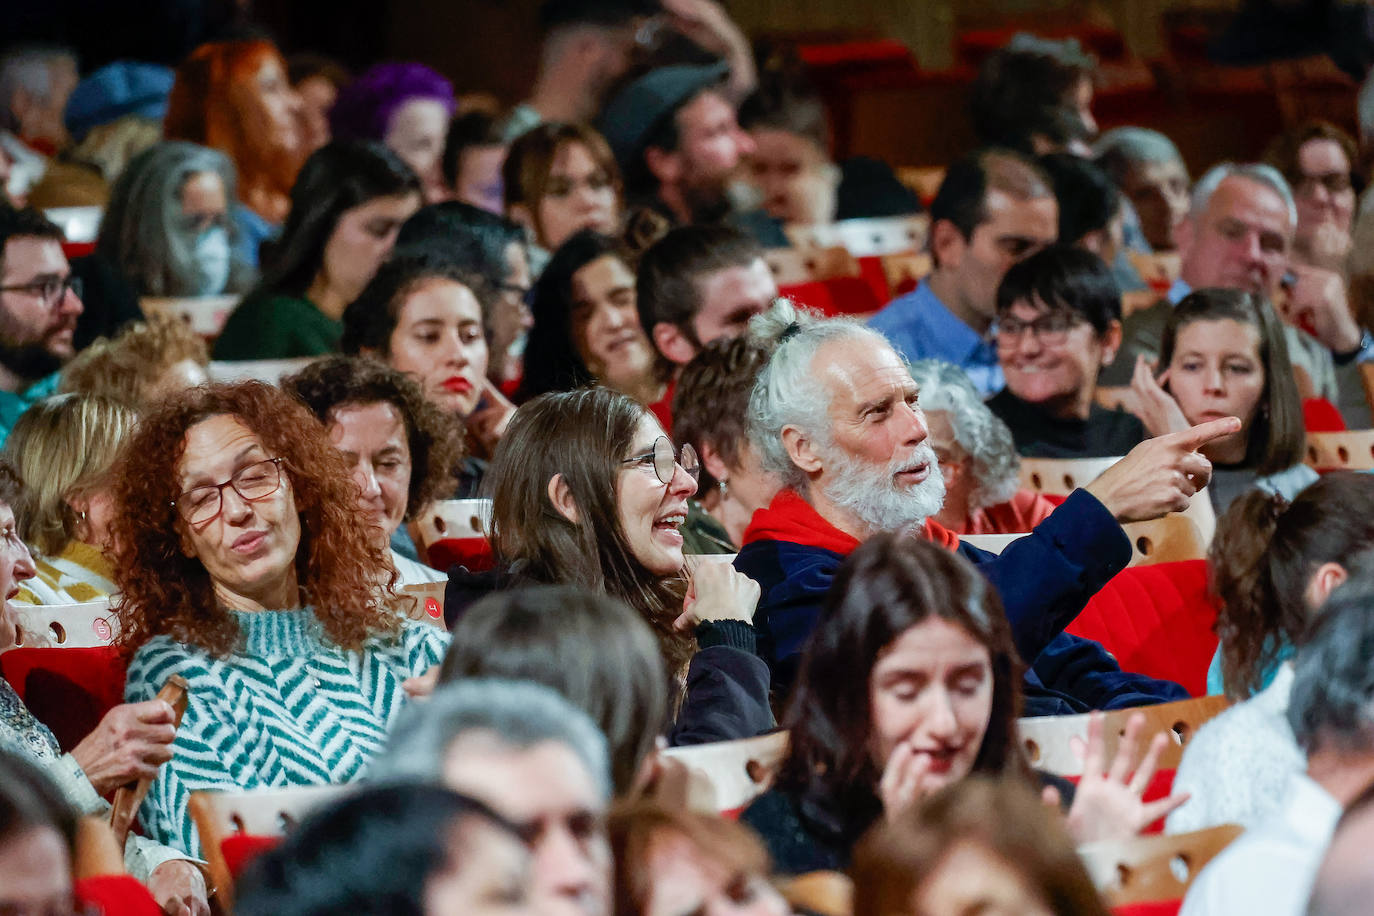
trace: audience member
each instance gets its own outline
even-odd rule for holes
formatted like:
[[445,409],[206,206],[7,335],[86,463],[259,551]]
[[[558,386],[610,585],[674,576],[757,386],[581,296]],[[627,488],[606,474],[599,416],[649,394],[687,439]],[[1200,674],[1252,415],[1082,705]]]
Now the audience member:
[[1292,188],[1297,217],[1292,246],[1292,258],[1300,263],[1343,272],[1350,248],[1357,197],[1354,176],[1357,148],[1354,139],[1332,123],[1312,120],[1287,131],[1274,140],[1265,152],[1264,161],[1279,170]]
[[1064,150],[1084,154],[1087,150],[1086,144],[1098,131],[1091,110],[1097,61],[1081,49],[1076,40],[1052,41],[1021,33],[985,59],[971,89],[969,108],[974,132],[982,144],[1037,155]]
[[661,7],[652,0],[544,0],[539,9],[539,26],[542,37],[537,75],[529,98],[514,108],[503,127],[505,139],[511,141],[544,122],[589,123],[601,109],[605,96],[630,68],[637,33]]
[[420,205],[420,183],[410,168],[389,150],[377,143],[333,141],[310,156],[292,190],[292,207],[281,235],[256,287],[231,314],[214,346],[217,359],[277,359],[328,354],[338,349],[344,310],[363,290],[394,245],[399,228]]
[[657,350],[678,372],[708,344],[716,340],[744,334],[750,318],[767,309],[778,296],[778,288],[758,243],[739,229],[721,226],[687,226],[673,229],[645,250],[640,260],[636,280],[636,302],[641,326],[648,332]]
[[1107,916],[1108,911],[1068,834],[1036,795],[1012,780],[973,776],[942,790],[908,814],[884,824],[857,847],[850,872],[855,888],[854,912],[878,916],[957,916],[973,911],[1040,916]]
[[594,382],[625,394],[647,406],[664,398],[666,367],[643,331],[636,307],[636,288],[632,257],[617,240],[585,229],[573,235],[553,256],[534,287],[532,308],[534,320],[525,354],[524,374],[515,398],[522,402],[543,393],[572,390]]
[[453,622],[452,643],[439,672],[439,684],[473,678],[491,678],[532,681],[550,687],[591,717],[607,738],[615,795],[625,797],[642,788],[657,740],[670,724],[668,681],[657,639],[648,624],[623,601],[579,588],[559,585],[502,590],[473,603]]
[[[868,540],[839,565],[819,623],[810,640],[784,720],[789,730],[789,749],[772,787],[745,810],[741,819],[761,833],[780,871],[790,874],[847,867],[854,842],[884,816],[893,821],[922,798],[975,772],[1030,780],[1016,732],[1021,668],[997,591],[968,561],[924,540],[886,532]],[[1144,804],[1140,797],[1165,741],[1158,735],[1140,767],[1140,781],[1127,785],[1124,766],[1110,777],[1090,764],[1079,784],[1067,823],[1078,841],[1132,835],[1182,802],[1181,796]],[[1119,753],[1132,764],[1144,716],[1133,717]],[[1096,764],[1105,763],[1100,719],[1094,718],[1089,753]]]
[[686,517],[688,499],[696,492],[697,456],[689,445],[677,450],[649,411],[627,397],[600,387],[542,396],[520,408],[497,449],[485,485],[492,499],[491,539],[498,571],[478,576],[452,572],[446,593],[445,616],[459,615],[474,598],[494,588],[523,584],[568,584],[623,600],[651,625],[657,636],[666,669],[675,686],[676,734],[691,736],[691,742],[751,737],[772,728],[766,664],[756,655],[752,620],[758,586],[723,562],[701,562],[683,579],[685,563],[680,528]]
[[[351,357],[330,357],[312,363],[298,373],[282,380],[282,387],[306,405],[327,430],[330,439],[342,454],[359,489],[359,510],[370,525],[375,541],[386,548],[405,523],[425,509],[433,499],[447,495],[454,487],[453,471],[462,455],[462,430],[455,417],[428,401],[418,382],[403,373],[371,360]],[[391,549],[390,558],[397,574],[396,586],[442,581],[445,575]]]
[[1184,697],[1178,685],[1123,673],[1097,644],[1061,633],[1094,592],[1129,561],[1129,543],[1117,524],[1179,510],[1208,477],[1209,465],[1193,449],[1211,439],[1234,431],[1238,421],[1228,418],[1142,444],[1087,487],[1071,496],[1027,538],[1018,540],[997,557],[969,546],[932,520],[942,505],[943,486],[910,373],[882,335],[849,319],[816,320],[777,309],[756,319],[752,333],[777,343],[756,384],[750,406],[750,435],[766,469],[781,475],[785,486],[766,509],[756,512],[735,562],[737,567],[761,585],[763,597],[757,614],[760,654],[769,662],[777,688],[789,687],[802,646],[816,625],[822,600],[840,560],[864,540],[883,531],[913,531],[972,560],[1000,591],[1020,653],[1033,664],[1028,686],[1035,715],[1118,707]]
[[[1120,293],[1110,268],[1094,253],[1058,243],[1010,267],[997,290],[997,352],[1007,387],[987,401],[987,405],[1011,430],[1019,454],[1029,457],[1074,458],[1123,456],[1145,438],[1145,428],[1139,419],[1123,410],[1103,408],[1095,400],[1098,372],[1114,361],[1121,340]],[[1172,426],[1155,432],[1178,431]]]
[[1020,487],[1019,468],[1020,462],[1010,430],[981,399],[967,376],[955,366],[936,360],[922,360],[908,366],[919,393],[919,402],[924,413],[929,438],[944,480],[944,502],[934,521],[956,534],[1008,534],[1029,532],[1052,513],[1056,505],[1041,494]]
[[381,746],[405,696],[400,683],[437,665],[449,640],[431,625],[398,617],[384,606],[380,581],[389,563],[358,514],[358,491],[323,425],[289,395],[260,382],[198,388],[164,401],[143,418],[116,468],[113,534],[119,645],[132,655],[125,691],[130,700],[149,699],[175,674],[189,682],[189,703],[177,734],[173,758],[159,770],[141,813],[146,834],[193,853],[201,847],[186,812],[187,799],[195,791],[346,782],[357,777]]
[[30,147],[45,156],[50,156],[67,146],[70,140],[63,116],[66,105],[79,80],[77,58],[71,50],[58,46],[27,45],[8,48],[0,59],[0,129],[9,131]]
[[1151,434],[1158,435],[1223,415],[1241,418],[1242,426],[1236,434],[1209,443],[1200,450],[1214,466],[1207,493],[1219,517],[1241,492],[1253,487],[1291,499],[1318,477],[1304,462],[1305,444],[1302,409],[1281,323],[1260,295],[1237,290],[1212,288],[1194,291],[1178,303],[1168,317],[1161,343],[1160,364],[1164,367],[1158,380],[1141,357],[1132,383],[1138,410]]
[[458,200],[496,215],[505,213],[502,173],[508,146],[501,134],[494,116],[486,111],[475,110],[456,116],[449,125],[441,159],[441,173],[445,187]]
[[270,40],[213,41],[196,49],[177,68],[176,79],[169,96],[164,129],[165,139],[188,141],[220,150],[230,157],[237,171],[240,206],[233,211],[243,240],[242,254],[249,263],[257,266],[259,245],[273,237],[289,210],[291,190],[306,154],[300,127],[301,100],[288,83],[284,59]]
[[335,103],[329,113],[331,134],[334,139],[383,142],[419,177],[426,204],[450,197],[444,185],[440,165],[450,120],[457,106],[452,84],[436,71],[417,63],[398,62],[376,64],[340,89]]
[[539,911],[531,905],[532,877],[527,832],[479,802],[437,786],[396,785],[363,789],[312,813],[277,846],[255,859],[236,886],[235,912],[250,916],[459,916],[535,916]]
[[996,291],[1008,268],[1056,240],[1058,209],[1048,178],[1032,161],[1007,151],[981,151],[951,164],[930,209],[930,251],[935,267],[916,290],[894,300],[870,320],[870,326],[885,335],[907,360],[937,358],[965,369],[982,396],[989,396],[1004,388],[1004,377],[990,332],[996,313]]
[[1364,590],[1333,596],[1296,659],[1287,719],[1307,759],[1306,771],[1293,773],[1286,785],[1282,802],[1272,815],[1228,846],[1191,882],[1180,915],[1265,912],[1283,916],[1303,913],[1323,853],[1332,836],[1344,806],[1355,800],[1374,780],[1374,677],[1370,677],[1374,648],[1374,593]]
[[[1237,500],[1222,518],[1210,551],[1210,580],[1219,607],[1216,628],[1221,640],[1208,677],[1208,693],[1226,693],[1240,702],[1202,726],[1187,746],[1174,783],[1192,799],[1169,818],[1169,831],[1182,832],[1229,823],[1253,827],[1277,811],[1288,777],[1304,768],[1304,758],[1286,718],[1293,685],[1292,653],[1334,590],[1360,575],[1374,555],[1374,478],[1364,474],[1334,473],[1318,481],[1289,503],[1256,490]],[[1362,588],[1363,581],[1351,581],[1351,588]]]
[[67,604],[104,598],[114,594],[111,529],[113,506],[110,475],[121,447],[131,433],[137,417],[131,406],[99,396],[62,394],[35,403],[18,420],[5,447],[6,455],[26,484],[28,497],[21,509],[20,535],[37,553],[35,577],[20,590],[15,600],[28,604]]
[[528,837],[533,855],[533,912],[545,916],[609,916],[613,863],[604,822],[612,787],[606,740],[586,714],[548,687],[528,682],[471,678],[441,687],[425,703],[414,706],[395,724],[385,752],[368,772],[371,779],[383,783],[418,780],[440,784],[479,800],[515,824]]
[[426,398],[442,412],[462,422],[469,449],[458,471],[458,497],[475,496],[486,466],[484,460],[504,431],[514,408],[487,379],[489,349],[486,328],[493,296],[484,279],[435,250],[420,250],[396,257],[382,266],[375,278],[344,313],[342,351],[349,355],[375,358],[412,377],[420,386]]
[[77,321],[83,310],[80,279],[74,278],[62,248],[62,230],[36,210],[16,210],[0,204],[0,444],[28,405],[55,390],[58,370],[75,355],[73,339]]
[[1117,184],[1137,214],[1145,239],[1155,252],[1171,252],[1177,247],[1175,230],[1188,212],[1190,180],[1187,167],[1174,143],[1164,134],[1141,127],[1122,127],[1107,131],[1095,142],[1093,150],[1096,164]]
[[128,325],[113,339],[102,338],[82,351],[62,369],[59,385],[60,392],[108,397],[141,412],[161,397],[207,383],[208,349],[203,338],[193,332],[186,322],[174,316],[152,315],[145,320]]
[[649,208],[674,224],[721,221],[731,212],[732,204],[727,191],[745,159],[753,152],[753,141],[738,126],[735,107],[725,92],[726,65],[681,65],[659,67],[627,85],[609,102],[597,122],[624,174],[629,206]]
[[1109,265],[1114,265],[1118,254],[1123,250],[1125,209],[1121,192],[1104,173],[1088,159],[1068,153],[1050,153],[1039,158],[1037,162],[1050,178],[1058,206],[1057,240],[1060,244],[1077,246],[1095,254]]
[[721,338],[705,346],[682,371],[673,398],[674,432],[680,440],[693,446],[703,464],[698,481],[698,498],[689,500],[687,518],[680,530],[684,538],[684,554],[736,553],[753,513],[767,506],[782,485],[775,474],[765,471],[747,432],[749,402],[758,374],[769,357],[769,350],[752,337]]
[[547,256],[577,232],[586,228],[609,236],[619,232],[623,206],[619,168],[604,138],[592,128],[584,125],[552,122],[539,125],[513,141],[502,168],[505,212],[531,234],[532,242]]
[[[69,807],[84,814],[108,816],[110,808],[104,797],[131,780],[150,777],[171,754],[174,731],[173,709],[162,699],[117,706],[102,717],[96,728],[65,754],[52,732],[32,715],[9,683],[0,677],[0,761],[9,760],[8,751],[41,768]],[[13,647],[17,637],[16,621],[10,599],[23,581],[35,576],[34,564],[17,530],[18,522],[13,510],[27,501],[17,471],[5,460],[0,458],[0,530],[6,543],[0,554],[0,579],[5,605],[0,617],[0,652]],[[188,894],[204,906],[207,895],[201,872],[180,853],[131,833],[124,850],[125,869],[137,879],[146,883],[159,903]],[[0,791],[16,789],[20,782],[13,764],[0,780]],[[0,825],[16,823],[3,815],[6,800],[0,800]],[[10,869],[0,867],[7,880],[0,895],[9,890]],[[0,862],[4,861],[6,838],[0,835]]]
[[499,385],[517,383],[523,372],[523,355],[529,330],[533,323],[528,301],[532,285],[531,252],[519,225],[468,204],[454,201],[423,207],[403,224],[396,241],[397,251],[406,255],[421,248],[440,248],[449,259],[467,266],[497,288],[500,294],[487,317],[489,344],[488,376]]
[[641,802],[613,810],[607,826],[616,863],[613,916],[666,916],[671,913],[737,913],[741,916],[789,916],[793,912],[769,880],[769,858],[759,840],[747,829],[723,817]]
[[1305,912],[1309,916],[1356,916],[1365,911],[1374,892],[1373,873],[1368,867],[1368,851],[1372,842],[1370,813],[1374,810],[1374,788],[1367,787],[1356,800],[1346,807],[1324,856],[1314,882],[1313,892]]
[[238,229],[229,214],[229,203],[236,199],[236,178],[231,161],[219,151],[185,142],[171,141],[159,143],[134,158],[115,183],[102,221],[96,252],[127,279],[135,295],[158,297],[208,296],[244,293],[252,277],[252,268],[236,256],[234,246]]
[[[1304,370],[1306,395],[1338,400],[1333,358],[1352,365],[1362,352],[1362,332],[1349,310],[1343,285],[1332,273],[1289,263],[1289,249],[1296,222],[1296,208],[1286,182],[1271,166],[1222,163],[1211,170],[1194,186],[1189,213],[1176,229],[1181,259],[1181,275],[1160,304],[1134,312],[1123,323],[1123,345],[1115,363],[1101,374],[1099,381],[1106,385],[1129,385],[1137,354],[1156,361],[1163,332],[1173,307],[1193,290],[1208,287],[1230,288],[1263,295],[1271,302],[1287,301],[1284,310],[1289,356],[1294,366]],[[1292,326],[1303,322],[1316,329],[1316,337]],[[1283,289],[1290,271],[1298,280],[1290,289]]]
[[310,51],[291,55],[287,60],[288,81],[301,100],[300,114],[302,154],[307,155],[324,146],[332,138],[328,115],[337,100],[340,90],[353,79],[346,68],[334,59]]

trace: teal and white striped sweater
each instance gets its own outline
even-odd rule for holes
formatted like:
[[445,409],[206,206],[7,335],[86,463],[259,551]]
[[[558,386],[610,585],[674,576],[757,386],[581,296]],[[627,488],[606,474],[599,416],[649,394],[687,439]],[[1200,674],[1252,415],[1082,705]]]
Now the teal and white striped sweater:
[[329,641],[311,610],[234,612],[244,638],[238,651],[224,659],[159,636],[139,648],[128,670],[126,697],[130,702],[152,699],[171,674],[178,674],[189,682],[189,703],[173,747],[174,758],[162,766],[139,814],[148,837],[198,856],[201,845],[186,810],[190,793],[197,791],[346,783],[358,777],[386,741],[389,726],[405,702],[402,680],[421,674],[440,661],[447,647],[449,635],[427,624],[408,620],[398,638],[373,638],[361,652],[344,651]]

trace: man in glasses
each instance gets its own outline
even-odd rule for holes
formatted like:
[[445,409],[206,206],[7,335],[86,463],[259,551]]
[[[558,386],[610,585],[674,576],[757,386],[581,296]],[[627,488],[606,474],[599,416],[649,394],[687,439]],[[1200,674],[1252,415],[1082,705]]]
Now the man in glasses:
[[57,371],[76,354],[73,340],[78,316],[83,312],[79,281],[75,280],[62,248],[63,237],[60,229],[35,209],[19,210],[0,204],[0,440],[7,437],[17,418],[33,401],[54,391]]

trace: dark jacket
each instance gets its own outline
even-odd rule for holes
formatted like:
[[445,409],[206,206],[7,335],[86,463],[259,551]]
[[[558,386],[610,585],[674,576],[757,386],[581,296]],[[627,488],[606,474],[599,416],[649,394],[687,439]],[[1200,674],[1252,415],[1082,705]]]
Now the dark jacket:
[[[777,727],[769,704],[770,684],[768,665],[757,654],[755,627],[739,620],[699,624],[696,634],[699,649],[688,664],[683,701],[667,737],[672,747],[754,737]],[[463,567],[449,569],[449,580],[445,590],[445,618],[449,628],[472,603],[490,593],[536,584],[504,569],[473,574]]]
[[[1117,522],[1091,494],[1079,489],[1029,535],[1009,545],[1000,557],[959,542],[957,536],[928,520],[921,535],[954,550],[975,564],[999,592],[1020,657],[1031,660],[1025,679],[1025,715],[1055,715],[1150,704],[1188,697],[1180,685],[1122,671],[1100,644],[1062,633],[1095,593],[1130,560],[1130,544]],[[822,603],[841,562],[860,542],[829,524],[793,490],[783,490],[767,508],[755,513],[734,566],[760,584],[762,595],[755,618],[760,652],[772,668],[774,688],[781,692],[791,688],[804,644],[818,623]]]
[[1094,458],[1123,456],[1147,437],[1144,426],[1138,418],[1122,410],[1108,409],[1093,403],[1087,420],[1058,418],[1038,405],[1018,399],[1008,388],[988,399],[987,407],[1010,428],[1019,454],[1025,457],[1040,458]]

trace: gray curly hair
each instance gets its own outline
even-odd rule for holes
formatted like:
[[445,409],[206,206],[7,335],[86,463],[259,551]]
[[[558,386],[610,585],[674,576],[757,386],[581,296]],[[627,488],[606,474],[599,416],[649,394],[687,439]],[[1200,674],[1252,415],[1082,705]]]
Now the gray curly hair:
[[972,460],[975,486],[969,497],[969,511],[1008,502],[1018,490],[1020,461],[1011,432],[1003,421],[990,411],[965,373],[956,366],[939,360],[929,359],[909,363],[909,370],[919,389],[919,404],[927,414],[942,410],[949,418],[955,441]]
[[781,432],[787,426],[797,426],[825,445],[833,445],[828,414],[829,401],[820,395],[813,369],[814,357],[821,347],[833,341],[856,339],[891,348],[890,344],[882,334],[847,316],[827,318],[814,311],[799,307],[785,298],[778,298],[770,309],[750,319],[748,334],[763,346],[773,348],[773,354],[758,375],[749,403],[748,435],[758,454],[763,469],[779,474],[785,485],[804,493],[807,482],[806,474],[793,463],[783,444]]

